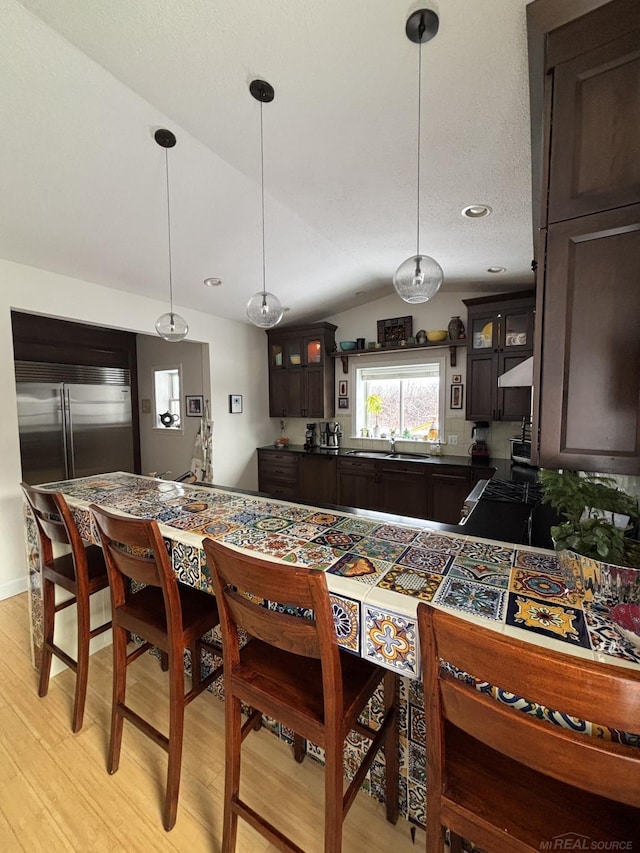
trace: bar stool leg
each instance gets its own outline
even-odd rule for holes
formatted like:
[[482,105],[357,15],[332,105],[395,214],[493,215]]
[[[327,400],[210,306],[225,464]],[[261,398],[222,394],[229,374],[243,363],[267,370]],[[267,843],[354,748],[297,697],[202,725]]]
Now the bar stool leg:
[[86,697],[88,677],[90,637],[90,622],[89,601],[83,601],[76,599],[77,619],[77,649],[76,682],[72,730],[75,734],[82,728]]
[[[184,661],[182,653],[177,653],[170,651],[169,657],[170,691],[169,701],[170,705],[168,747],[168,765],[164,817],[163,821],[165,830],[170,831],[176,823],[180,780],[183,742],[184,718]],[[192,672],[199,672],[199,663],[197,659],[192,662]]]
[[343,750],[344,745],[337,732],[329,732],[325,744],[325,815],[324,838],[324,853],[341,853],[342,847],[342,829],[344,817],[343,800],[343,781],[344,777]]
[[121,627],[113,625],[113,693],[110,742],[108,762],[108,773],[113,774],[118,770],[119,764],[122,740],[124,719],[122,713],[125,702],[127,671],[126,633]]
[[387,820],[393,824],[397,822],[399,814],[399,731],[397,714],[398,702],[397,698],[398,684],[396,675],[390,671],[385,674],[384,687],[384,701],[385,715],[393,708],[393,717],[391,725],[387,729],[384,740],[385,774],[385,791],[386,813]]
[[231,694],[230,690],[225,690],[225,793],[223,827],[222,853],[234,853],[236,847],[237,827],[238,816],[232,805],[239,797],[241,748],[241,701],[235,697],[228,698]]
[[43,577],[42,584],[43,614],[43,641],[38,694],[41,698],[47,695],[49,683],[52,655],[51,646],[53,642],[55,613],[55,586],[52,581]]

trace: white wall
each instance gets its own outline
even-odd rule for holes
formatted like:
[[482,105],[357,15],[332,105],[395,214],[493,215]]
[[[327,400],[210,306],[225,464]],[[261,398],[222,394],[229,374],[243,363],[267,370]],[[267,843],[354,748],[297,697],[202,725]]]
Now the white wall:
[[[196,435],[201,422],[199,418],[186,416],[185,395],[200,395],[208,400],[210,391],[208,345],[188,341],[168,342],[157,336],[137,335],[137,352],[141,461],[142,474],[168,472],[166,479],[175,478],[190,469]],[[181,416],[180,429],[166,428],[157,425],[154,408],[153,369],[179,367],[181,372]],[[150,403],[150,409],[145,412],[142,404],[144,400]]]
[[[23,536],[22,494],[19,488],[21,473],[10,310],[15,309],[102,326],[153,335],[155,319],[167,309],[164,302],[139,297],[0,259],[0,397],[3,401],[3,417],[0,426],[4,463],[0,469],[0,600],[26,589],[26,563]],[[215,481],[219,484],[250,488],[257,488],[256,447],[271,440],[272,428],[268,414],[267,349],[265,333],[251,326],[192,311],[176,305],[176,310],[184,316],[190,327],[189,340],[208,344],[211,382],[210,395],[214,432],[213,460]],[[230,393],[243,395],[244,414],[231,416],[228,411],[228,397]]]

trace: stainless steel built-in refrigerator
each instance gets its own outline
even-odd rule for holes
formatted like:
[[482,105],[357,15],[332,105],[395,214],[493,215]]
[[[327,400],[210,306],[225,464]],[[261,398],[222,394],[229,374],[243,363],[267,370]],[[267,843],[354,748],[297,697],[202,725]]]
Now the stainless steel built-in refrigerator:
[[134,471],[134,438],[132,424],[130,379],[128,370],[119,368],[45,364],[37,362],[16,362],[16,381],[20,443],[23,479],[31,485],[113,471]]

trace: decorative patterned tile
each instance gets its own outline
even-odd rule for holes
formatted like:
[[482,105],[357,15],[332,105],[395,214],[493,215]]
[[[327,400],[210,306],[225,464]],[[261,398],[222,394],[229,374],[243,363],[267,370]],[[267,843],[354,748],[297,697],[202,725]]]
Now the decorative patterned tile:
[[380,665],[398,672],[416,677],[418,673],[417,662],[417,624],[415,618],[411,618],[385,610],[370,606],[365,603],[363,613],[362,637],[363,649],[365,657]]
[[375,560],[352,553],[347,553],[342,556],[328,569],[328,573],[364,582],[370,585],[375,585],[384,572],[389,569],[390,564],[379,560]]
[[377,538],[377,534],[374,536],[370,535],[362,539],[353,546],[351,550],[356,553],[366,556],[372,559],[380,559],[391,562],[398,561],[405,551],[407,546],[404,544]]
[[229,533],[221,536],[219,541],[240,547],[249,548],[267,537],[266,533],[245,527],[241,527]]
[[456,557],[449,571],[449,576],[482,583],[504,589],[508,589],[510,580],[511,570],[502,565],[480,562],[476,560],[460,557]]
[[373,534],[376,538],[388,540],[392,542],[402,543],[407,545],[413,542],[420,532],[418,528],[411,528],[393,524],[385,524],[375,528]]
[[305,519],[308,523],[317,524],[326,527],[336,525],[345,517],[343,516],[321,511],[311,513]]
[[431,601],[435,594],[442,580],[442,575],[411,568],[394,565],[377,584],[378,587],[414,597],[424,601]]
[[447,573],[453,559],[451,555],[440,552],[427,550],[423,548],[409,547],[402,556],[397,559],[398,564],[409,567],[437,573],[443,575]]
[[342,647],[359,655],[360,651],[360,603],[356,600],[330,593],[330,598],[338,644]]
[[510,592],[507,612],[506,623],[513,626],[527,629],[551,638],[590,649],[588,634],[583,612],[578,609],[535,599]]
[[351,533],[333,528],[323,531],[323,532],[314,538],[313,543],[339,549],[343,551],[348,551],[363,538],[360,534]]
[[362,518],[351,516],[343,518],[337,526],[338,529],[351,533],[357,533],[364,536],[370,533],[378,526],[378,522],[373,522]]
[[434,551],[438,551],[449,554],[458,554],[466,540],[466,537],[445,534],[426,530],[422,530],[413,544]]
[[561,572],[557,556],[549,553],[539,553],[517,549],[515,552],[514,565],[517,568],[553,575],[559,575]]
[[295,549],[283,558],[284,561],[325,571],[342,556],[342,552],[328,547],[311,543],[305,543],[300,547]]
[[287,534],[291,536],[309,541],[312,540],[321,533],[323,529],[319,525],[311,524],[305,521],[292,522],[290,529],[287,530]]
[[193,528],[193,532],[196,532],[208,537],[216,539],[221,538],[225,535],[239,529],[240,525],[222,520],[209,519],[206,523],[199,527]]
[[295,539],[284,534],[277,534],[269,533],[263,538],[246,544],[244,547],[250,550],[256,551],[277,558],[282,559],[304,545],[304,540]]
[[292,522],[290,520],[275,516],[265,516],[259,518],[253,522],[251,526],[258,530],[262,530],[271,533],[276,533],[282,531],[291,526]]
[[476,541],[471,539],[467,539],[460,550],[460,555],[480,561],[503,565],[509,567],[512,565],[513,557],[513,549],[493,543]]
[[585,607],[584,613],[592,647],[594,651],[640,664],[640,650],[620,633],[613,622],[591,607]]
[[572,589],[568,589],[562,578],[530,570],[516,569],[512,574],[510,585],[511,592],[534,597],[563,605],[569,605],[575,607],[579,606],[579,596],[574,587]]
[[259,512],[245,508],[243,508],[233,512],[226,516],[228,521],[241,525],[250,526],[260,518]]
[[179,581],[191,586],[201,589],[206,588],[206,584],[203,579],[202,568],[206,561],[204,550],[178,542],[174,542],[171,554],[172,562],[172,566],[177,575]]
[[500,589],[477,583],[447,576],[434,599],[435,603],[481,617],[497,621],[503,618],[506,601],[506,592]]

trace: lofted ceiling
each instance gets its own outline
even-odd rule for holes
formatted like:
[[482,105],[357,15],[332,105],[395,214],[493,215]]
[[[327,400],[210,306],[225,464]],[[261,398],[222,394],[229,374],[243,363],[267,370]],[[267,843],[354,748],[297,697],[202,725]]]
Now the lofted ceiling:
[[[418,47],[405,37],[405,19],[421,4],[379,0],[0,0],[0,119],[3,128],[0,164],[0,257],[125,291],[169,301],[164,151],[152,139],[158,126],[172,129],[178,145],[169,152],[174,304],[246,322],[245,302],[262,287],[260,180],[260,105],[249,95],[248,82],[259,76],[275,86],[275,101],[263,107],[264,143],[266,286],[288,307],[287,322],[314,320],[391,293],[393,272],[416,248]],[[440,33],[423,47],[421,209],[420,248],[443,266],[446,291],[495,291],[531,286],[532,243],[529,117],[525,12],[527,0],[438,0],[429,4],[440,16]],[[470,204],[490,205],[493,214],[477,221],[464,218],[460,211]],[[203,287],[207,276],[223,279],[220,288]],[[486,272],[491,265],[507,268],[500,276]]]

